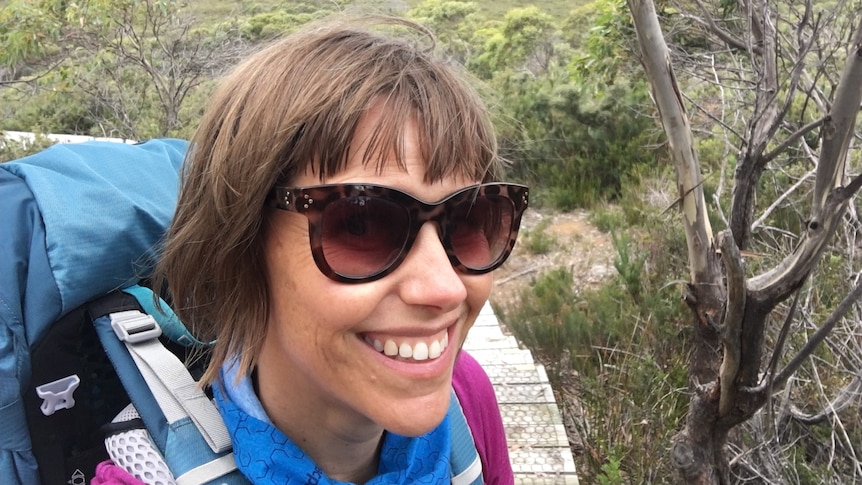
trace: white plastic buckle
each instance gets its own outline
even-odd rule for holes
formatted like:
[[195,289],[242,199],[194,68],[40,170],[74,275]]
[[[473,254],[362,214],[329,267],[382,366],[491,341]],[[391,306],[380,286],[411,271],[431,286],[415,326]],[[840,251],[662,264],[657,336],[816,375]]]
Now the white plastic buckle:
[[162,334],[161,330],[158,324],[151,316],[135,310],[120,312],[110,314],[111,326],[117,336],[120,340],[129,344],[133,344],[157,338]]
[[80,383],[80,378],[75,374],[36,387],[37,396],[43,399],[40,408],[44,416],[50,416],[56,411],[62,409],[70,409],[75,406],[74,393]]

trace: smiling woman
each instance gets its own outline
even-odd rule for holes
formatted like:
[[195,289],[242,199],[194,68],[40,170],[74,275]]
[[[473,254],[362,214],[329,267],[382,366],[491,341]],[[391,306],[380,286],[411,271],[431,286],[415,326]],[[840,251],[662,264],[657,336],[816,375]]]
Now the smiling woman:
[[[505,261],[513,247],[529,193],[525,186],[495,182],[500,166],[493,129],[485,107],[458,70],[432,55],[433,36],[422,27],[399,19],[378,19],[378,23],[402,26],[401,35],[382,35],[357,22],[315,25],[280,41],[248,59],[223,81],[197,131],[185,167],[178,208],[166,240],[155,283],[169,287],[179,316],[204,340],[217,340],[205,381],[213,384],[217,402],[232,436],[239,469],[256,484],[315,478],[316,483],[513,483],[513,477],[496,400],[486,374],[460,347],[492,289],[492,271]],[[452,444],[463,433],[476,460],[458,464],[463,443]],[[485,416],[477,416],[461,409],[484,409]]]

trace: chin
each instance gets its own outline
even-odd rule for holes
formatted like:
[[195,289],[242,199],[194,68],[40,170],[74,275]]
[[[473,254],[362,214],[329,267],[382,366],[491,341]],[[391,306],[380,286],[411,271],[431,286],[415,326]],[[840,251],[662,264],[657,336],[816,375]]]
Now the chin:
[[448,389],[441,395],[428,396],[400,403],[397,408],[392,410],[392,414],[379,423],[389,432],[408,437],[415,437],[423,435],[433,430],[442,422],[447,413],[450,400],[450,389]]

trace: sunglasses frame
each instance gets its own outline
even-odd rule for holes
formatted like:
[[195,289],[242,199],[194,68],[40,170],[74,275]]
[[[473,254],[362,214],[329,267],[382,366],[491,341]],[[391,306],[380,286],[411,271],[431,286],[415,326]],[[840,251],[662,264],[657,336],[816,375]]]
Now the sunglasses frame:
[[[398,268],[410,251],[418,235],[420,229],[426,222],[433,221],[437,223],[441,242],[452,265],[457,271],[467,274],[483,274],[498,268],[507,259],[515,245],[522,216],[528,205],[529,188],[525,185],[504,183],[486,183],[465,187],[435,202],[426,202],[400,190],[391,187],[371,184],[330,184],[302,187],[275,186],[268,197],[268,205],[278,209],[303,214],[308,220],[309,239],[313,258],[318,268],[324,275],[333,280],[348,283],[370,282],[384,277]],[[344,275],[334,270],[327,261],[324,253],[322,235],[323,226],[322,221],[325,209],[331,202],[354,197],[363,197],[387,200],[399,204],[407,210],[410,225],[401,251],[388,265],[369,275],[359,276]],[[471,268],[463,264],[457,256],[451,243],[449,233],[450,215],[455,205],[479,197],[507,199],[512,204],[513,216],[505,248],[497,258],[484,267]]]

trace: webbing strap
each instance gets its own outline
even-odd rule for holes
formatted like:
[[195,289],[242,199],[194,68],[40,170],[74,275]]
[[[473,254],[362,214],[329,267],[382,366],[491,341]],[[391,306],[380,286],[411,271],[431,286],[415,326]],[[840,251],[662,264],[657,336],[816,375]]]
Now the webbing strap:
[[237,469],[236,463],[233,453],[229,453],[188,471],[175,479],[176,485],[197,485],[211,481],[221,477]]
[[153,292],[150,288],[138,285],[133,285],[120,290],[124,293],[134,296],[144,313],[152,316],[158,323],[164,335],[172,341],[187,347],[195,345],[202,346],[212,345],[200,341],[194,337],[176,315],[169,305],[160,298],[158,298],[159,303],[157,306]]
[[451,448],[450,460],[453,473],[451,480],[451,485],[479,485],[483,484],[482,466],[469,425],[466,420],[462,407],[454,389],[451,393],[448,415],[450,420]]
[[136,364],[169,423],[173,423],[188,415],[215,454],[231,449],[230,436],[215,405],[209,400],[182,362],[158,341],[159,327],[152,317],[135,310],[110,314],[111,324],[118,336],[126,345]]
[[471,484],[478,479],[481,479],[482,475],[482,466],[480,458],[477,455],[474,460],[466,470],[459,474],[451,478],[451,485],[467,485]]

